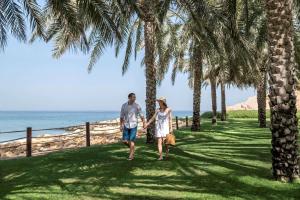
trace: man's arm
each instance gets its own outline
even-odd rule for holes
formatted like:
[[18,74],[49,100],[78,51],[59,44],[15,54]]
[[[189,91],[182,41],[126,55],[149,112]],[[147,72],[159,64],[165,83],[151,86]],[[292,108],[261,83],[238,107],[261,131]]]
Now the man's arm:
[[122,106],[120,114],[120,130],[123,131],[124,125],[124,114],[125,116],[124,110],[124,106]]

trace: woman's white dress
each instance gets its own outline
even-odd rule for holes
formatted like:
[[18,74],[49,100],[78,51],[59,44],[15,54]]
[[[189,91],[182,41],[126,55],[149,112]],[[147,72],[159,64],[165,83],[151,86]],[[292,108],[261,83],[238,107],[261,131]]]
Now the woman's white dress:
[[156,137],[160,138],[161,137],[166,137],[166,135],[170,133],[169,126],[169,120],[170,116],[169,112],[164,112],[158,111],[156,118]]

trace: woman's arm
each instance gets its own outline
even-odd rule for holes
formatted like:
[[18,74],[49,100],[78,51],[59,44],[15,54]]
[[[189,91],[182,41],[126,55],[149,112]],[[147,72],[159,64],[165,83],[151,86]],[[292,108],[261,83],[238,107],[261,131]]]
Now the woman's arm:
[[173,110],[169,109],[169,130],[171,134],[173,131],[173,118],[172,111]]
[[158,112],[157,110],[154,115],[152,117],[146,124],[145,128],[147,128],[155,119]]

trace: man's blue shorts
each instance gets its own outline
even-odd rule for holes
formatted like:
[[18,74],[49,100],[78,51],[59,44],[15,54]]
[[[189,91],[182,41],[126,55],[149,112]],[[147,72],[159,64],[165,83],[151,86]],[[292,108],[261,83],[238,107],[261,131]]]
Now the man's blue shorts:
[[137,129],[137,127],[133,128],[128,128],[125,126],[124,125],[123,134],[123,140],[128,141],[134,141],[136,137]]

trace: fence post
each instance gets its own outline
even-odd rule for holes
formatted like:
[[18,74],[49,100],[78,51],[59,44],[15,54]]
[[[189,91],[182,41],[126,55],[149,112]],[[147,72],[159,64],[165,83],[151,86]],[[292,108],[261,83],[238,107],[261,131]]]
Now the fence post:
[[86,122],[86,146],[89,147],[90,145],[90,123],[88,122]]
[[27,131],[26,142],[26,157],[31,157],[32,155],[32,128],[30,127],[28,127],[26,133]]
[[186,127],[188,127],[189,126],[188,121],[188,116],[186,116]]
[[178,116],[176,116],[176,129],[179,129],[178,120]]

